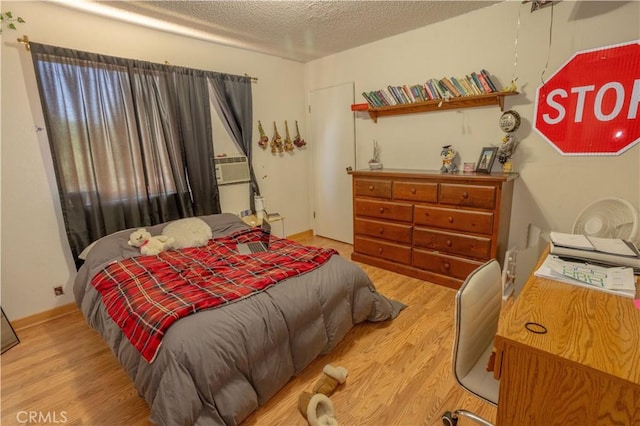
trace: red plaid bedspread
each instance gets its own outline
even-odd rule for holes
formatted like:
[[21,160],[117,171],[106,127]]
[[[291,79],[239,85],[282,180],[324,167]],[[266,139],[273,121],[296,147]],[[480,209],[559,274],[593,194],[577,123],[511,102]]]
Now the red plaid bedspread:
[[256,228],[238,232],[222,238],[210,240],[207,246],[166,251],[156,256],[141,256],[122,260],[109,265],[92,279],[92,284],[100,293],[109,314],[130,341],[149,363],[154,360],[165,332],[177,320],[192,313],[225,305],[245,298],[262,291],[284,279],[307,272],[325,263],[337,251],[304,246],[288,240],[272,239],[269,251],[250,255],[240,255],[236,253],[236,244],[240,242],[258,241],[262,231]]

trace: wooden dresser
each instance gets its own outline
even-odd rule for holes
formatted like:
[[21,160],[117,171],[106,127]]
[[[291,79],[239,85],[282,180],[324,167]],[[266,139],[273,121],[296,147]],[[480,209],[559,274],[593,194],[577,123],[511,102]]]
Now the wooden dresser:
[[353,178],[354,246],[352,260],[357,261],[457,289],[462,283],[468,274],[487,260],[495,257],[502,263],[508,241],[513,182],[519,175],[515,173],[502,173],[482,174],[470,173],[442,174],[438,171],[386,169],[382,170],[364,170],[350,172]]

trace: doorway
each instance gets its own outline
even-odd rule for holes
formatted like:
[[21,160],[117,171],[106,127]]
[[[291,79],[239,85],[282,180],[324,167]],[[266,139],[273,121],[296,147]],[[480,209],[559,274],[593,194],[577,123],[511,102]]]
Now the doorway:
[[355,167],[355,115],[349,108],[354,101],[354,83],[350,82],[310,92],[310,116],[312,143],[313,194],[314,226],[316,235],[352,244],[353,240],[352,177],[347,173],[347,169]]

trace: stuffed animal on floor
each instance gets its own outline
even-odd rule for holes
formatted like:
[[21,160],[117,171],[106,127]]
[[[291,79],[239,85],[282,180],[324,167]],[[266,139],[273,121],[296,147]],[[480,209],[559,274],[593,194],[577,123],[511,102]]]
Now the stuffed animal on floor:
[[173,238],[161,235],[162,236],[153,236],[144,228],[139,228],[130,234],[130,238],[128,242],[129,245],[135,247],[139,247],[142,255],[156,255],[165,250],[171,249],[174,241]]

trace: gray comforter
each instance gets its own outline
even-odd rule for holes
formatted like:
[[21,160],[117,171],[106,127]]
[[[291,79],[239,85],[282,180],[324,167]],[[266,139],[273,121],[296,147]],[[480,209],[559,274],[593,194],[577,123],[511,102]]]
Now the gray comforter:
[[[147,363],[110,318],[98,292],[91,286],[91,278],[110,262],[139,255],[138,249],[126,245],[131,230],[125,230],[99,240],[89,253],[75,280],[74,289],[75,298],[89,324],[101,334],[151,408],[150,420],[157,425],[204,425],[237,424],[270,398],[293,376],[301,371],[319,355],[331,351],[354,325],[363,321],[380,321],[394,318],[403,306],[378,294],[364,272],[356,264],[336,255],[318,269],[283,281],[252,297],[215,309],[202,311],[178,320],[167,330],[155,361]],[[214,237],[222,236],[247,227],[240,219],[230,213],[202,217],[212,228]],[[159,235],[164,224],[148,228],[152,235]]]

